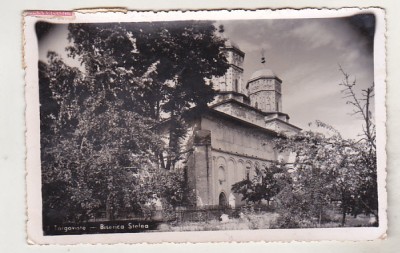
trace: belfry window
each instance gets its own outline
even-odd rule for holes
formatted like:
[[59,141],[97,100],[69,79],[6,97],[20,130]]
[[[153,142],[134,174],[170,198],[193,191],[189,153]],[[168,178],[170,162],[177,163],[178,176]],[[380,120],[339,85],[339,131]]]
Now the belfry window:
[[239,92],[238,89],[239,91],[238,84],[238,79],[235,79],[234,86],[234,90],[235,92]]

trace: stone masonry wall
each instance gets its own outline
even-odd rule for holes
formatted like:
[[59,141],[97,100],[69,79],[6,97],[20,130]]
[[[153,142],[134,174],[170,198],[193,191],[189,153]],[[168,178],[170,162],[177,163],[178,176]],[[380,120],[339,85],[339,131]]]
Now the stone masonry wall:
[[233,184],[246,178],[248,173],[250,179],[255,176],[255,168],[264,169],[268,169],[271,162],[277,159],[277,153],[273,150],[271,141],[272,137],[265,132],[227,120],[215,118],[211,116],[202,117],[201,127],[203,131],[209,131],[211,139],[211,145],[202,145],[195,142],[193,154],[193,159],[188,166],[193,166],[193,171],[192,175],[195,179],[195,187],[197,195],[197,206],[219,205],[219,197],[222,192],[225,195],[230,206],[235,207],[243,205],[244,203],[239,195],[233,193],[231,190]]

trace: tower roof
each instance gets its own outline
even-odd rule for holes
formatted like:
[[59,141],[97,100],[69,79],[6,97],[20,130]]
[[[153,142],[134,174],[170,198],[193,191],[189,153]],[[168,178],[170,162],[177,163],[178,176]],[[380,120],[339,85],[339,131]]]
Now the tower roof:
[[242,51],[241,50],[236,43],[235,43],[229,39],[228,38],[225,42],[225,47],[226,49],[230,49],[235,51],[240,55],[243,57],[244,57],[245,53]]
[[263,78],[269,78],[278,79],[281,83],[281,80],[272,70],[267,68],[263,68],[263,69],[258,70],[253,73],[250,78],[248,82],[246,88],[248,88],[249,83],[255,80]]
[[225,44],[226,48],[235,48],[239,49],[238,45],[234,42],[233,41],[228,39],[229,40],[226,40]]
[[277,75],[270,69],[268,69],[264,68],[266,69],[261,69],[256,71],[251,75],[250,80],[250,81],[255,79],[264,78],[277,78]]

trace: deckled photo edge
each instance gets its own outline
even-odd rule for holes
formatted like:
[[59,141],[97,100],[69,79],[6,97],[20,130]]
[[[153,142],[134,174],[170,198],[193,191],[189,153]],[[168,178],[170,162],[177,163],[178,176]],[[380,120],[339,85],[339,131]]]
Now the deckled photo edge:
[[[74,19],[57,16],[49,19],[44,15],[24,17],[24,54],[26,74],[26,124],[27,128],[26,137],[27,157],[26,161],[27,199],[27,211],[28,219],[27,224],[28,244],[59,244],[102,243],[106,244],[121,243],[204,242],[220,242],[235,241],[239,242],[258,241],[279,241],[283,242],[294,241],[339,240],[371,240],[381,238],[385,238],[387,226],[386,201],[386,154],[385,150],[386,142],[386,113],[385,100],[386,88],[385,84],[386,72],[385,37],[386,31],[384,10],[377,8],[360,9],[356,8],[334,10],[315,9],[295,10],[288,9],[278,10],[255,10],[252,15],[251,11],[206,11],[201,13],[197,12],[188,12],[178,13],[170,12],[156,13],[146,12],[140,17],[135,16],[129,17],[130,11],[126,14],[116,13],[94,13],[90,14],[74,13]],[[237,230],[182,232],[162,232],[122,234],[105,234],[44,236],[42,229],[42,210],[40,148],[40,132],[38,80],[38,45],[35,33],[34,24],[38,21],[44,21],[57,23],[106,22],[129,22],[130,17],[137,22],[150,20],[154,21],[169,20],[186,20],[190,17],[201,20],[262,19],[291,18],[340,17],[364,12],[373,13],[376,18],[376,26],[374,44],[374,53],[375,89],[376,95],[375,100],[378,167],[379,221],[379,227],[347,228],[278,229],[266,230]],[[195,239],[187,241],[188,235],[195,235]]]

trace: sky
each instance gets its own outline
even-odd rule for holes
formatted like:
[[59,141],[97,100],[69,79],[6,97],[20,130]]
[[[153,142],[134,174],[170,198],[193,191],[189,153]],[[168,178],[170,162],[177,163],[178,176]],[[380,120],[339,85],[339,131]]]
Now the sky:
[[[339,64],[351,77],[353,81],[356,77],[357,86],[356,91],[359,96],[361,90],[372,86],[374,78],[373,45],[374,19],[358,16],[350,18],[265,20],[241,20],[218,22],[224,25],[225,36],[237,44],[245,54],[244,67],[244,79],[248,80],[252,73],[258,69],[267,68],[272,69],[282,81],[282,93],[283,112],[289,114],[290,122],[306,130],[310,129],[309,123],[319,120],[331,125],[341,132],[343,137],[358,139],[358,135],[362,132],[362,121],[352,114],[353,108],[347,104],[341,91],[342,87],[338,84],[343,80],[343,76],[339,69]],[[262,65],[261,60],[262,53],[266,58],[266,63]]]
[[[362,130],[362,121],[352,114],[353,108],[347,104],[341,92],[342,88],[339,84],[344,77],[339,70],[339,65],[357,81],[357,94],[372,85],[374,77],[373,48],[373,36],[374,20],[365,16],[357,16],[350,18],[294,19],[270,20],[240,20],[216,21],[216,25],[224,25],[224,37],[231,40],[245,53],[244,68],[244,78],[246,82],[254,71],[264,68],[271,68],[282,81],[282,111],[290,116],[291,123],[305,130],[310,129],[309,123],[319,120],[331,125],[341,132],[343,137],[357,139]],[[78,65],[75,61],[68,59],[63,51],[67,43],[67,25],[60,25],[42,36],[39,45],[39,59],[44,61],[48,50],[53,50],[61,54],[70,65]],[[261,60],[262,53],[266,58],[266,63],[262,65]]]

